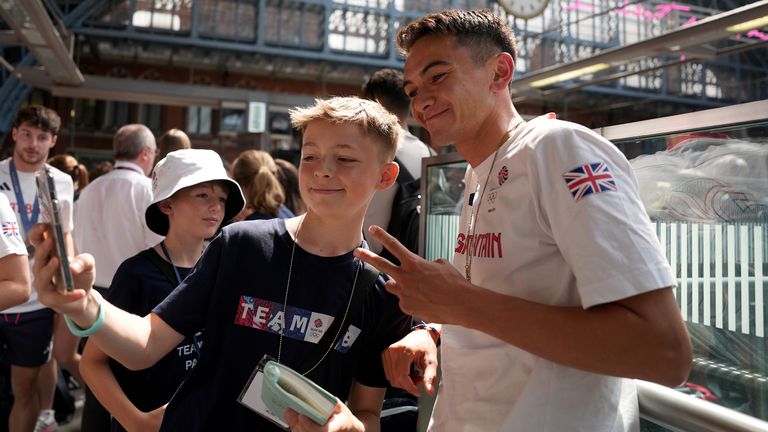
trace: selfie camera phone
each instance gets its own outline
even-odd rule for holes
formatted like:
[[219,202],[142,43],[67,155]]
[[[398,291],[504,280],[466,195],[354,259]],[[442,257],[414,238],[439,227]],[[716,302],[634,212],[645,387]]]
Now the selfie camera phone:
[[61,219],[61,215],[53,176],[49,167],[45,167],[36,172],[36,177],[38,196],[44,210],[48,216],[55,246],[54,255],[59,258],[59,276],[55,282],[63,284],[67,291],[74,291],[74,283],[70,269],[65,240]]

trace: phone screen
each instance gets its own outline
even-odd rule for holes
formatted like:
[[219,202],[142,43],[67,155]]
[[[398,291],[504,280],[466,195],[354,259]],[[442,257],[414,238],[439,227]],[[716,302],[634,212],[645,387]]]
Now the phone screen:
[[64,234],[62,225],[58,199],[52,174],[48,167],[44,167],[36,173],[36,177],[38,196],[44,210],[48,216],[55,246],[54,254],[59,258],[59,276],[55,282],[57,285],[62,284],[68,292],[74,290],[74,283],[69,266],[68,257]]

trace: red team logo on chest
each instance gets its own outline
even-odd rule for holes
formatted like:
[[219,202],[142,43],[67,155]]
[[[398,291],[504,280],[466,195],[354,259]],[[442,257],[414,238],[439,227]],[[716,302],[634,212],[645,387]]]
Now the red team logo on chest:
[[499,171],[498,174],[498,182],[500,186],[504,184],[508,179],[509,177],[509,171],[505,164]]

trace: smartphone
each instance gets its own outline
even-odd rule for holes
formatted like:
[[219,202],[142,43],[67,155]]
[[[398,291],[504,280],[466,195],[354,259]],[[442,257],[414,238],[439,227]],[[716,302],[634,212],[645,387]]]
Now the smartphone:
[[74,291],[74,285],[73,278],[70,270],[67,249],[61,219],[61,214],[53,176],[49,167],[44,167],[36,172],[36,178],[38,197],[45,212],[47,213],[55,246],[53,254],[59,258],[59,279],[54,281],[56,285],[63,284],[67,291]]

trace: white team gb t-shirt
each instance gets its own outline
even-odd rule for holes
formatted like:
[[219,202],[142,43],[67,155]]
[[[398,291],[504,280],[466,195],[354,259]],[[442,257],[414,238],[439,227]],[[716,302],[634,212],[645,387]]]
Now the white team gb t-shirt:
[[[71,231],[73,226],[72,218],[74,189],[71,177],[57,169],[49,166],[53,174],[55,186],[59,201],[62,220],[62,227],[65,233]],[[10,174],[9,163],[11,158],[0,161],[0,190],[10,203],[11,208],[15,211],[16,220],[23,240],[27,240],[20,214],[20,207],[17,200]],[[27,214],[31,218],[37,190],[35,173],[17,171],[18,177]],[[37,291],[32,288],[30,298],[26,303],[2,311],[2,313],[25,313],[46,308],[37,301]],[[50,220],[41,203],[37,222],[44,222]],[[30,279],[34,279],[32,272],[33,259],[30,255]]]
[[[624,156],[609,142],[583,126],[542,116],[521,125],[501,148],[492,167],[493,153],[475,169],[469,168],[465,180],[467,185],[453,265],[464,275],[466,253],[472,253],[471,283],[497,292],[548,305],[590,307],[673,285],[674,279],[638,196],[636,181]],[[638,430],[638,413],[634,381],[588,373],[545,360],[481,332],[457,326],[443,326],[442,345],[442,380],[430,427],[431,431],[556,431],[613,432]],[[480,206],[473,237],[467,233],[468,216]],[[481,202],[480,193],[487,178],[487,186]],[[472,207],[468,202],[474,191]]]

